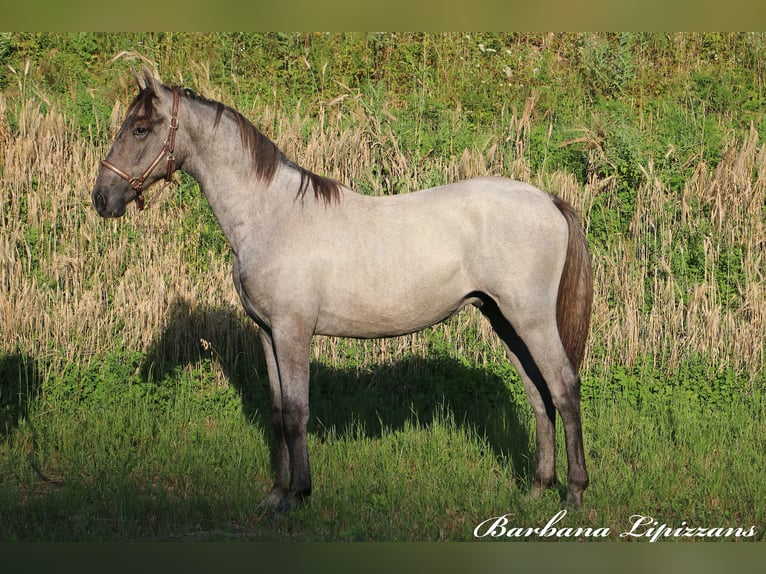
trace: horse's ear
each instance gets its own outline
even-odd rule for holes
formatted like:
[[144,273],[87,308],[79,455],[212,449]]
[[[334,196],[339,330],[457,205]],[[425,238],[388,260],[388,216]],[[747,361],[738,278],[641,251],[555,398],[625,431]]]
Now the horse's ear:
[[159,94],[160,92],[161,83],[154,76],[147,66],[143,65],[142,68],[143,74],[143,78],[139,79],[139,85],[140,87],[143,81],[143,89],[149,88],[154,94]]
[[134,69],[133,71],[132,69],[133,75],[137,83],[139,90],[140,91],[144,91],[147,87],[146,83],[145,78],[141,75]]

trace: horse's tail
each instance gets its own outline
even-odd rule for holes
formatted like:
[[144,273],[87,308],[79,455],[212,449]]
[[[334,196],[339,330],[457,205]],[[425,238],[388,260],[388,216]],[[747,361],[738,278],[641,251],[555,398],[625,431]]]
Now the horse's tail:
[[568,356],[575,369],[579,370],[584,356],[585,346],[590,324],[593,294],[591,263],[584,234],[578,217],[572,206],[561,198],[554,197],[555,204],[567,221],[569,234],[566,258],[558,290],[556,316],[560,338]]

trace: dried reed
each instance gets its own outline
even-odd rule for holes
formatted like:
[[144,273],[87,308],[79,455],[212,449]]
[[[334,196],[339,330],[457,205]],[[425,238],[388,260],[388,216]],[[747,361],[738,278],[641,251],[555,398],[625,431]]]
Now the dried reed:
[[[164,352],[179,357],[199,353],[200,338],[219,341],[218,355],[230,362],[254,356],[247,329],[233,329],[232,322],[245,322],[232,286],[226,250],[200,253],[194,238],[183,235],[183,207],[172,201],[119,221],[103,221],[91,209],[89,195],[103,149],[80,135],[53,106],[45,110],[32,98],[11,99],[0,95],[0,190],[0,313],[5,320],[0,335],[0,352],[45,359],[53,373],[64,365],[101,358],[117,344],[144,352],[157,342],[181,301],[197,313],[186,314],[203,324],[188,324],[200,337],[179,337]],[[712,170],[700,160],[680,194],[671,193],[655,174],[652,165],[643,166],[644,179],[636,192],[636,210],[629,232],[592,251],[596,293],[592,337],[584,369],[608,370],[616,364],[631,365],[648,356],[668,374],[695,355],[710,357],[716,365],[754,374],[764,367],[763,335],[766,330],[766,298],[764,290],[766,151],[754,129],[742,141],[731,137],[721,162]],[[594,179],[583,186],[567,173],[531,173],[523,157],[536,96],[532,94],[520,118],[511,117],[506,137],[490,138],[481,149],[457,150],[452,158],[414,158],[403,154],[388,122],[373,114],[357,97],[349,96],[322,104],[317,122],[299,109],[288,115],[267,107],[250,111],[257,124],[299,163],[353,185],[363,182],[367,192],[378,194],[413,190],[424,184],[425,165],[445,182],[481,174],[505,174],[529,180],[567,198],[581,212],[586,230],[595,197],[613,192],[613,181]],[[498,342],[476,312],[466,312],[434,330],[470,360],[480,362],[501,354]],[[430,336],[418,334],[389,341],[354,343],[363,357],[360,366],[427,351]],[[704,239],[704,277],[686,276],[675,262],[684,251],[683,230],[709,229]],[[316,341],[313,357],[333,365],[343,365],[349,346],[333,338]],[[203,271],[191,271],[183,264],[189,253],[209,260]],[[721,271],[724,260],[731,275],[727,301],[721,300]],[[15,110],[15,127],[7,124],[8,108]],[[116,104],[114,118],[124,110],[125,102]]]

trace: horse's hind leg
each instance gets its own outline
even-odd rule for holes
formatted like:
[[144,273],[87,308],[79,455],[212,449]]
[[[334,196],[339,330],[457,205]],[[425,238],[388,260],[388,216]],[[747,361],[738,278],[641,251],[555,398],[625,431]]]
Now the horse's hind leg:
[[493,300],[481,307],[482,312],[490,321],[493,328],[503,342],[508,358],[520,375],[535,416],[536,424],[536,461],[532,492],[533,498],[538,498],[556,481],[555,466],[555,431],[556,411],[549,392],[538,370],[512,326],[499,311]]
[[535,372],[534,376],[530,376],[518,355],[506,345],[507,354],[511,362],[520,374],[529,401],[532,406],[536,422],[536,462],[535,471],[531,494],[533,498],[538,498],[551,486],[556,482],[555,461],[555,433],[556,411],[549,392],[540,378],[539,373]]
[[587,487],[589,480],[585,464],[580,407],[580,382],[578,374],[567,356],[559,337],[558,330],[554,319],[550,324],[542,325],[528,323],[525,329],[517,328],[517,333],[541,375],[550,394],[551,399],[563,422],[568,463],[568,481],[569,503],[576,507],[580,506],[583,493]]
[[513,323],[506,318],[513,317],[510,311],[498,306],[498,310],[503,319],[494,319],[504,330],[501,336],[521,367],[526,388],[536,415],[538,434],[542,431],[542,439],[538,436],[538,458],[534,492],[538,492],[551,483],[555,434],[550,408],[552,404],[561,417],[564,427],[568,465],[568,477],[569,503],[576,507],[580,505],[582,497],[589,481],[585,463],[580,410],[579,377],[566,354],[560,339],[554,313],[547,320],[538,316],[524,320],[517,318]]

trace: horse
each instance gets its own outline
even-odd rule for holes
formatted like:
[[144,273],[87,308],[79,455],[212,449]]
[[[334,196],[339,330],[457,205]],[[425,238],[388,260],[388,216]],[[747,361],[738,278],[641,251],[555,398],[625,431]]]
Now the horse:
[[274,484],[259,507],[275,513],[291,511],[312,493],[308,447],[310,345],[314,335],[366,338],[394,337],[418,331],[445,320],[469,304],[479,308],[503,343],[508,359],[517,369],[534,412],[536,427],[536,460],[530,495],[534,500],[555,483],[555,429],[557,412],[564,425],[568,471],[567,505],[579,508],[589,480],[585,462],[580,406],[580,369],[589,329],[592,301],[592,272],[586,240],[576,213],[569,203],[527,183],[501,177],[480,177],[409,193],[376,197],[359,194],[337,181],[298,166],[237,110],[187,89],[165,86],[145,67],[134,74],[139,90],[97,175],[92,194],[93,207],[105,218],[122,217],[131,201],[144,209],[144,189],[163,178],[170,183],[175,170],[183,170],[198,182],[233,251],[233,282],[246,314],[257,324],[266,364],[271,395],[271,420],[274,437]]

